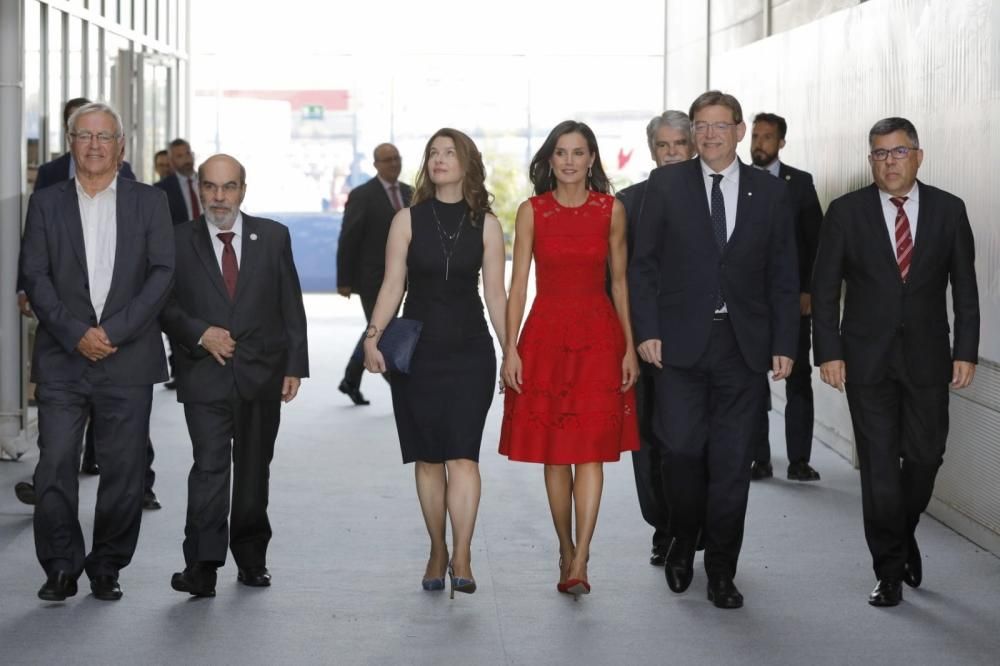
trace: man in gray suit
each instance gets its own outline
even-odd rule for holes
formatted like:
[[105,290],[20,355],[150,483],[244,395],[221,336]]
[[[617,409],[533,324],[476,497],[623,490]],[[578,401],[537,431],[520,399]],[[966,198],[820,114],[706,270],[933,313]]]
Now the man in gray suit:
[[[48,578],[38,594],[45,601],[62,601],[77,593],[77,578],[86,570],[95,597],[105,600],[121,599],[118,571],[128,565],[136,547],[142,509],[144,475],[153,384],[166,380],[166,365],[157,317],[169,293],[174,271],[174,247],[169,210],[162,192],[118,175],[125,140],[120,116],[106,104],[88,104],[75,111],[67,126],[76,170],[75,178],[35,192],[30,200],[20,259],[25,289],[39,322],[33,357],[32,378],[37,384],[39,460],[33,477],[37,498],[34,523],[37,556]],[[91,552],[87,556],[78,515],[77,460],[88,414],[93,418],[100,475]]]

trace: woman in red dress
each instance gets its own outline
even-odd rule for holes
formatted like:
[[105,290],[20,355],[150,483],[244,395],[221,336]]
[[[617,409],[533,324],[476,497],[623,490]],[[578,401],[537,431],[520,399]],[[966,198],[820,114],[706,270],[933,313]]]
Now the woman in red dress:
[[[536,195],[521,204],[517,212],[512,277],[506,313],[506,349],[501,374],[506,393],[499,452],[514,460],[544,464],[545,483],[560,550],[559,592],[588,594],[587,565],[603,487],[603,463],[617,461],[622,451],[638,450],[639,442],[632,387],[638,375],[638,363],[631,332],[626,279],[626,218],[622,204],[611,195],[593,131],[585,124],[566,120],[555,127],[531,162],[530,173]],[[536,297],[519,339],[518,334],[524,314],[531,257],[536,261]],[[606,271],[610,263],[611,299],[606,292]],[[574,507],[576,521],[575,540],[573,529]]]

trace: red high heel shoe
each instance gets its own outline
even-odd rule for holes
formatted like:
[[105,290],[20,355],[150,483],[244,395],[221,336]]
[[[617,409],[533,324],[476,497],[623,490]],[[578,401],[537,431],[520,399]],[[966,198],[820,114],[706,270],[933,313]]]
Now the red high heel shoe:
[[565,586],[565,592],[575,596],[589,594],[591,591],[591,585],[584,579],[571,578],[566,581]]

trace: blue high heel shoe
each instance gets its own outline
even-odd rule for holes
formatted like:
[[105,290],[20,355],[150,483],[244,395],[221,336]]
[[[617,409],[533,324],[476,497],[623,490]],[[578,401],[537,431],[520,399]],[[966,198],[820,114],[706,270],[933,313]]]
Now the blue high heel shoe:
[[424,591],[441,591],[445,589],[445,579],[443,576],[439,578],[424,578],[422,581],[422,587]]
[[454,599],[454,595],[456,591],[463,593],[470,594],[474,593],[477,589],[476,580],[469,578],[455,577],[454,572],[453,563],[449,562],[448,569],[451,584],[450,599]]

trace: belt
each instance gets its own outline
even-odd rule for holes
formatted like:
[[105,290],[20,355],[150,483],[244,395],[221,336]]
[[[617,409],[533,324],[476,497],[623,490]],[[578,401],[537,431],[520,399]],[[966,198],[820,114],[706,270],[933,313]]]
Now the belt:
[[713,321],[717,322],[722,321],[727,321],[729,318],[729,314],[726,312],[715,312],[713,316]]

